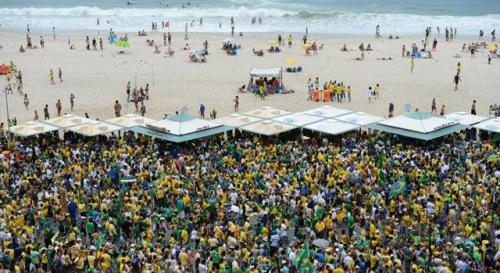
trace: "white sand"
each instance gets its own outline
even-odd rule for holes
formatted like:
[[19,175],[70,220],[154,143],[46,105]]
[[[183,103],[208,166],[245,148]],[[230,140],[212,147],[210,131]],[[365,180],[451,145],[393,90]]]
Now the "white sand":
[[[150,100],[146,101],[147,117],[162,118],[165,113],[172,113],[186,105],[191,114],[196,114],[200,103],[205,104],[208,112],[215,107],[219,117],[232,112],[232,101],[235,95],[240,95],[240,112],[267,105],[293,111],[309,109],[323,104],[307,101],[306,80],[319,76],[321,84],[328,80],[342,81],[353,88],[353,101],[349,103],[327,103],[334,106],[386,116],[389,102],[395,103],[395,114],[403,114],[405,102],[422,111],[430,111],[431,101],[434,96],[439,107],[445,103],[447,113],[455,111],[469,111],[473,99],[477,100],[478,114],[487,115],[489,105],[500,101],[498,80],[500,75],[500,60],[494,58],[491,65],[487,65],[487,53],[481,52],[471,59],[470,54],[460,52],[463,44],[471,41],[457,40],[448,43],[441,39],[433,59],[417,59],[414,73],[410,73],[410,59],[401,59],[401,48],[404,43],[409,49],[413,41],[420,43],[420,38],[404,38],[400,40],[376,39],[372,37],[347,37],[323,36],[316,39],[326,47],[316,56],[305,56],[303,49],[297,45],[278,54],[266,53],[264,57],[257,57],[252,54],[252,48],[265,49],[269,47],[265,42],[276,34],[251,34],[233,39],[244,47],[234,56],[228,56],[221,49],[221,41],[228,36],[220,34],[193,33],[189,42],[195,50],[202,48],[202,41],[208,38],[210,55],[206,64],[190,63],[186,52],[179,50],[184,44],[183,33],[173,33],[173,48],[177,51],[173,58],[153,54],[153,48],[146,46],[145,39],[152,39],[163,44],[161,33],[145,37],[129,34],[131,47],[127,49],[128,55],[117,55],[119,48],[108,44],[104,33],[105,51],[85,51],[85,36],[70,38],[77,50],[69,50],[66,37],[58,37],[55,42],[49,34],[45,35],[46,49],[28,50],[25,54],[18,53],[19,46],[25,43],[25,35],[20,33],[0,33],[0,63],[14,62],[23,73],[24,90],[29,96],[31,103],[28,112],[24,107],[22,97],[16,94],[9,97],[11,114],[21,122],[33,119],[33,110],[37,109],[43,119],[43,105],[49,104],[51,116],[55,115],[55,103],[59,97],[63,103],[63,112],[69,112],[69,95],[74,92],[76,99],[75,114],[89,113],[92,118],[106,119],[112,117],[114,100],[119,99],[127,112],[125,87],[128,80],[133,84],[136,76],[138,87],[150,83]],[[295,74],[285,73],[284,80],[286,88],[296,90],[294,94],[270,95],[263,102],[250,93],[238,94],[237,87],[248,83],[251,67],[268,68],[284,65],[284,60],[289,57],[297,59],[304,69],[302,73]],[[358,46],[361,42],[370,43],[376,51],[366,54],[366,61],[354,61],[359,55]],[[380,100],[368,103],[367,88],[378,83],[382,86]],[[461,88],[454,93],[452,80],[459,61],[463,63]],[[62,67],[64,82],[51,85],[48,78],[49,69],[53,69],[57,76],[57,67]],[[0,120],[6,121],[5,102],[3,96],[0,101]],[[344,43],[356,51],[346,53],[339,50]],[[378,61],[377,57],[393,57],[393,61]],[[39,35],[33,33],[33,43],[38,45]],[[463,56],[460,60],[451,57],[458,53]],[[6,79],[2,76],[0,80],[0,86],[4,86]],[[128,113],[135,110],[132,104],[128,108]],[[295,43],[301,43],[296,34]]]

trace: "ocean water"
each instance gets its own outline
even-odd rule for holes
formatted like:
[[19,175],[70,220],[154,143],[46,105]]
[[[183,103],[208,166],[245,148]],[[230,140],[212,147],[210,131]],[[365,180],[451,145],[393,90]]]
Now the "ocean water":
[[[481,28],[487,35],[494,29],[500,29],[500,0],[420,0],[416,1],[406,0],[202,0],[194,1],[162,0],[8,0],[0,0],[0,23],[2,29],[25,29],[28,23],[32,30],[50,30],[54,26],[58,30],[106,30],[112,27],[115,31],[127,31],[150,30],[152,21],[156,21],[161,30],[161,21],[169,20],[171,31],[184,31],[187,22],[190,31],[201,32],[228,32],[230,28],[230,18],[234,17],[236,32],[267,32],[272,31],[295,32],[304,32],[306,28],[313,33],[364,34],[374,34],[376,25],[380,25],[382,35],[423,33],[427,26],[443,28],[449,26],[457,28],[459,34],[476,35]],[[203,25],[199,25],[199,17],[203,17]],[[253,17],[257,18],[257,24],[251,23]],[[262,24],[258,23],[258,17],[262,18]],[[100,24],[96,25],[98,17]]]

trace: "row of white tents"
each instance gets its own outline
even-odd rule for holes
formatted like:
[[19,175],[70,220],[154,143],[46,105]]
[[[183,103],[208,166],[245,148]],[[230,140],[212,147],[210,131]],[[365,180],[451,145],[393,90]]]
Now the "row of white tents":
[[159,121],[133,114],[128,114],[124,116],[103,121],[88,119],[69,114],[59,117],[43,121],[31,121],[24,124],[11,127],[10,132],[18,136],[26,137],[59,130],[65,130],[86,136],[106,135],[112,132],[122,130],[129,130],[150,135],[177,142],[181,142],[203,137],[235,129],[266,136],[278,135],[296,129],[305,129],[329,135],[337,135],[363,128],[377,130],[423,140],[429,140],[471,127],[496,133],[500,133],[500,118],[491,119],[462,112],[457,112],[441,117],[433,116],[428,113],[416,112],[387,119],[361,112],[355,112],[326,105],[303,112],[293,113],[267,106],[243,113],[236,113],[214,120],[206,120],[183,115],[173,116]]

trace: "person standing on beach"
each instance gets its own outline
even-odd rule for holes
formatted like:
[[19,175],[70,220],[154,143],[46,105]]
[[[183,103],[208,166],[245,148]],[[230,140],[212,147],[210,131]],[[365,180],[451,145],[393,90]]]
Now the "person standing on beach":
[[491,33],[492,41],[495,41],[496,39],[496,29],[494,29]]
[[56,40],[55,26],[53,27],[52,28],[53,39]]
[[458,85],[461,80],[459,74],[456,74],[454,77],[453,82],[455,83],[455,87],[454,91],[457,91],[458,89]]
[[380,38],[380,25],[377,25],[376,27],[376,31],[375,36],[377,39]]
[[435,98],[433,98],[431,106],[431,114],[436,114],[437,112],[436,102]]
[[445,105],[442,105],[440,112],[440,116],[443,117],[445,114]]
[[43,50],[45,43],[43,37],[44,36],[40,36],[40,46]]
[[476,100],[473,100],[473,102],[471,106],[471,115],[476,115]]
[[205,118],[205,108],[204,104],[200,104],[199,113],[201,118]]
[[62,74],[62,70],[59,66],[58,71],[58,77],[61,83],[62,81],[63,83]]
[[44,120],[46,120],[50,119],[49,110],[48,105],[46,104],[43,110],[44,110]]
[[412,74],[415,66],[415,58],[413,55],[411,58],[411,63],[410,64],[411,68],[411,72]]
[[115,116],[116,117],[120,117],[121,115],[122,106],[121,105],[118,101],[117,99],[115,102],[114,108]]
[[129,80],[126,86],[126,89],[127,101],[130,101],[130,95],[131,85]]
[[288,38],[288,47],[291,48],[292,47],[293,39],[291,33]]
[[50,83],[54,85],[55,84],[54,77],[54,73],[52,69],[50,69],[49,74]]
[[369,103],[371,102],[371,99],[373,95],[373,91],[371,85],[368,89],[368,90],[367,94]]
[[239,96],[235,96],[234,100],[233,98],[234,108],[234,112],[238,112],[239,108]]
[[56,103],[57,116],[60,117],[61,112],[62,108],[62,105],[60,99],[58,99]]
[[379,99],[380,92],[380,88],[381,89],[379,84],[375,84],[377,85],[374,87],[374,91],[375,99]]
[[402,58],[405,58],[406,54],[406,47],[407,46],[403,45],[402,50]]
[[95,36],[92,40],[92,42],[93,50],[97,50],[97,42],[95,38]]
[[171,46],[171,39],[172,37],[170,32],[168,32],[167,37],[168,45]]
[[144,103],[145,102],[141,102],[140,112],[141,116],[143,116],[144,118],[146,111],[146,107]]
[[27,111],[29,110],[28,105],[29,107],[29,99],[27,94],[25,94],[24,97],[24,104]]
[[39,115],[37,111],[38,110],[34,110],[34,119],[32,120],[36,120],[34,121],[39,120]]
[[433,42],[432,50],[435,51],[436,51],[438,42],[436,38],[435,38]]
[[313,84],[311,78],[309,78],[306,85],[307,85],[308,93],[308,99],[306,100],[312,100],[312,94]]
[[462,66],[460,62],[458,62],[457,65],[456,70],[457,68],[457,75],[460,75],[461,70]]
[[70,107],[71,111],[73,111],[74,105],[74,103],[75,97],[73,93],[71,93],[70,96]]
[[347,89],[348,102],[351,102],[351,98],[352,90],[350,86],[348,86]]
[[101,36],[99,39],[99,42],[100,50],[103,51],[103,41]]

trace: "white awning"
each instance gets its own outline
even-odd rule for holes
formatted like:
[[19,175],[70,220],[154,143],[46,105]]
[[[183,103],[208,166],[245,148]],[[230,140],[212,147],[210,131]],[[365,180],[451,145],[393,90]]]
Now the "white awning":
[[336,135],[355,130],[360,127],[358,125],[341,121],[333,119],[328,119],[321,121],[311,124],[304,126],[304,128],[314,131],[315,131],[331,135]]
[[10,132],[16,135],[24,137],[36,135],[58,130],[59,128],[55,126],[36,121],[30,121],[20,125],[14,126],[10,128]]
[[322,117],[319,117],[302,113],[294,113],[292,114],[274,118],[271,120],[277,121],[291,125],[301,127],[305,125],[317,122],[323,119]]
[[355,112],[357,113],[353,113],[336,117],[335,118],[335,119],[346,122],[352,123],[358,125],[363,126],[384,120],[384,118],[372,115],[362,112]]
[[150,123],[146,127],[150,129],[175,135],[179,136],[189,134],[196,132],[214,128],[221,126],[223,125],[215,122],[202,119],[179,115],[179,117],[173,117]]
[[352,111],[329,106],[325,105],[320,107],[316,108],[303,112],[304,113],[308,114],[325,118],[331,118],[343,115],[350,113],[352,113]]
[[254,123],[241,127],[242,130],[262,135],[271,136],[271,135],[275,135],[289,131],[298,128],[295,126],[275,121],[269,120],[264,120],[259,122]]
[[255,117],[241,114],[237,113],[234,113],[224,117],[214,120],[214,122],[229,126],[238,128],[255,122],[261,121],[263,119]]
[[92,121],[67,128],[67,130],[86,136],[94,136],[103,135],[116,131],[120,130],[122,128],[119,126],[115,125],[98,121]]
[[451,126],[457,124],[457,122],[439,117],[433,116],[429,113],[419,112],[415,112],[407,114],[384,120],[377,123],[379,124],[392,127],[420,133],[428,133]]
[[491,119],[490,119],[477,124],[472,127],[479,129],[496,133],[500,133],[500,117],[497,118]]
[[253,77],[278,77],[282,72],[282,68],[280,67],[276,68],[266,69],[252,68],[252,70],[250,72],[250,76]]
[[69,114],[67,114],[60,117],[53,118],[48,120],[44,120],[43,123],[45,123],[59,127],[64,129],[80,124],[90,122],[95,122],[95,120],[85,118]]
[[454,112],[456,113],[451,113],[445,116],[446,119],[454,121],[464,125],[470,126],[486,120],[489,118],[485,117],[470,114],[466,112]]
[[146,125],[150,123],[155,122],[155,120],[148,118],[135,114],[127,114],[127,115],[110,119],[109,119],[105,121],[125,128],[130,128],[136,126],[141,126],[145,127]]
[[290,112],[275,108],[267,106],[265,106],[245,113],[243,114],[247,115],[260,118],[273,118],[281,116],[288,114],[290,114]]

